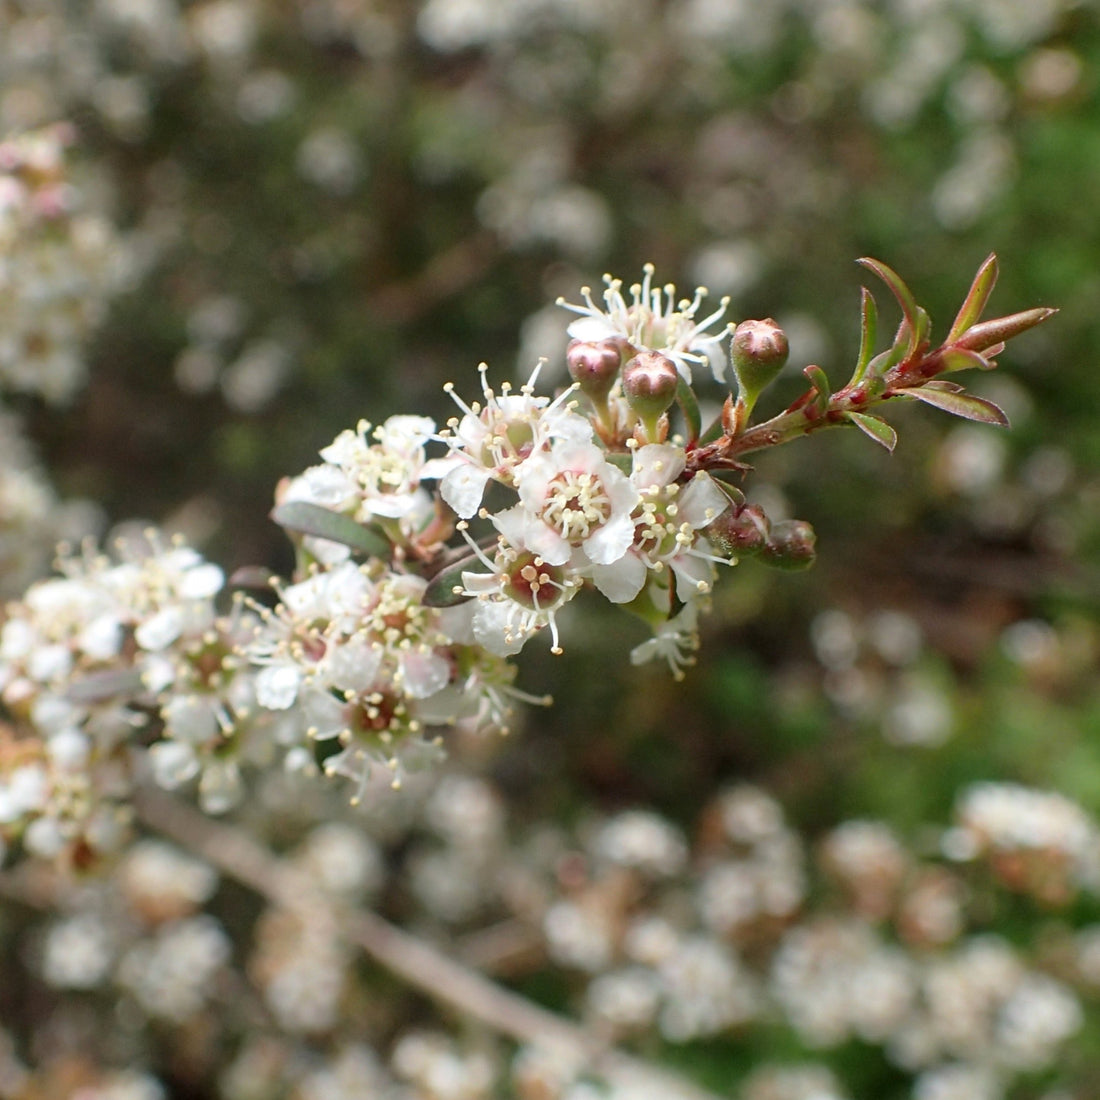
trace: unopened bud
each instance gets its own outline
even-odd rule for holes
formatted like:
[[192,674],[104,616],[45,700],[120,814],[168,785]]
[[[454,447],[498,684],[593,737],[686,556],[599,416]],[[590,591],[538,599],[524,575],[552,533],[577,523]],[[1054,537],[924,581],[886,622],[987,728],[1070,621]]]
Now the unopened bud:
[[763,320],[746,320],[737,325],[731,341],[731,359],[739,388],[739,394],[750,408],[765,387],[773,381],[785,365],[789,355],[789,347],[786,335],[773,319],[768,318]]
[[720,549],[725,556],[744,557],[758,554],[768,545],[770,524],[765,514],[759,506],[751,505],[729,508],[705,530],[706,537]]
[[774,567],[792,571],[802,570],[811,566],[816,558],[815,542],[816,538],[813,528],[808,522],[799,520],[789,520],[777,523],[772,526],[769,539],[760,556],[761,560]]
[[676,396],[679,376],[675,363],[665,355],[652,351],[644,351],[633,357],[623,368],[622,377],[624,395],[634,412],[648,425],[658,419],[672,404]]
[[605,400],[618,376],[622,361],[623,341],[617,337],[593,342],[577,340],[570,341],[566,354],[568,372],[586,396],[598,402]]

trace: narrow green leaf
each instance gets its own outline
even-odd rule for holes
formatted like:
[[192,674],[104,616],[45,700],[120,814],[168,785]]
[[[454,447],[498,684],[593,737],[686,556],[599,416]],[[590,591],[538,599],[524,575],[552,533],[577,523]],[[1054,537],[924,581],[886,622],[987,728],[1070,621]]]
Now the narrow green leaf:
[[824,371],[819,365],[811,364],[803,368],[803,373],[820,396],[819,403],[823,404],[827,402],[832,391],[828,378]]
[[697,400],[693,391],[683,378],[679,376],[677,384],[676,399],[682,410],[685,418],[687,430],[687,446],[692,447],[698,442],[701,431],[701,415]]
[[892,453],[897,443],[897,434],[893,427],[883,419],[869,414],[857,412],[849,412],[849,418],[853,423],[872,439],[884,447],[887,451]]
[[884,373],[905,359],[914,344],[913,331],[908,319],[903,317],[899,325],[890,349],[884,354],[885,358],[879,370],[880,373]]
[[448,565],[431,579],[422,598],[422,603],[428,607],[445,608],[462,603],[471,598],[455,590],[463,588],[462,573],[473,571],[481,560],[476,553],[471,553]]
[[931,322],[928,313],[921,307],[917,306],[916,311],[916,320],[912,343],[910,351],[914,350],[927,340],[931,329]]
[[964,391],[964,387],[957,383],[942,379],[934,379],[923,383],[923,389],[933,389],[951,393],[960,393]]
[[292,531],[325,539],[345,545],[368,556],[388,560],[392,555],[392,546],[384,536],[349,517],[306,501],[289,501],[276,506],[269,515],[276,524]]
[[910,333],[915,334],[920,332],[920,324],[918,318],[918,307],[910,290],[897,274],[892,269],[882,262],[870,257],[865,257],[856,261],[871,270],[887,285],[897,300],[909,325]]
[[866,287],[861,287],[861,342],[856,366],[850,384],[855,385],[863,378],[874,353],[874,348],[877,337],[877,307],[874,299]]
[[951,344],[979,320],[998,277],[998,268],[995,254],[991,253],[979,268],[968,293],[952,325],[945,342]]
[[900,389],[893,391],[895,394],[909,396],[954,415],[974,421],[1008,427],[1009,422],[1005,412],[992,402],[968,393],[952,392],[943,389],[924,386],[916,389]]
[[991,370],[994,365],[987,359],[975,352],[957,346],[947,348],[940,357],[944,371],[951,372],[968,369]]

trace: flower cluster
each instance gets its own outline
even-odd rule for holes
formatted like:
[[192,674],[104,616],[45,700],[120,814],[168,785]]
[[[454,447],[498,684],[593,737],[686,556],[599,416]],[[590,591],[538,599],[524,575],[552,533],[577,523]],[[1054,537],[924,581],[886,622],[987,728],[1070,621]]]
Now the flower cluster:
[[655,289],[650,268],[626,300],[619,281],[609,277],[602,310],[585,291],[566,357],[573,384],[555,396],[537,393],[539,367],[521,388],[492,387],[482,366],[481,399],[468,404],[447,387],[460,411],[441,430],[425,415],[399,415],[344,431],[320,453],[321,462],[279,484],[273,517],[295,540],[299,564],[290,580],[261,580],[259,598],[234,597],[227,613],[217,609],[224,574],[189,547],[153,533],[130,534],[107,556],[88,546],[60,558],[60,576],[37,584],[6,610],[0,634],[0,693],[8,718],[0,774],[0,826],[32,852],[78,856],[110,849],[124,830],[123,807],[136,769],[146,768],[167,789],[197,780],[201,802],[210,812],[228,809],[241,797],[241,765],[282,762],[293,771],[347,775],[360,801],[378,765],[398,787],[404,775],[439,759],[446,730],[506,730],[514,700],[538,701],[515,689],[513,657],[538,633],[549,633],[553,653],[562,651],[561,611],[586,588],[639,616],[653,633],[631,652],[635,663],[661,658],[679,678],[698,645],[697,622],[721,566],[746,555],[790,569],[813,561],[813,532],[799,521],[773,522],[730,481],[748,469],[738,456],[834,425],[851,424],[890,448],[894,429],[867,410],[893,398],[915,398],[969,419],[1002,421],[1000,409],[936,375],[992,362],[1005,340],[1047,319],[1049,309],[979,321],[997,272],[992,258],[982,266],[944,345],[930,347],[927,319],[897,275],[875,260],[865,261],[897,298],[905,318],[891,349],[874,356],[867,329],[853,378],[835,394],[818,366],[804,369],[811,388],[778,416],[753,425],[755,400],[787,360],[787,339],[772,321],[744,321],[733,330],[729,354],[737,387],[713,426],[704,432],[690,366],[708,362],[720,379],[725,307],[696,321],[705,292],[677,301],[674,286]]
[[147,531],[118,541],[113,557],[87,546],[60,559],[61,576],[35,583],[21,600],[8,605],[0,635],[0,694],[10,725],[5,728],[0,786],[0,830],[10,840],[17,837],[30,852],[85,858],[118,846],[125,834],[124,805],[131,791],[133,742],[144,739],[149,764],[160,783],[171,787],[200,775],[202,799],[214,811],[234,803],[239,786],[238,751],[224,751],[242,731],[241,721],[254,703],[249,675],[233,655],[248,621],[240,603],[227,615],[218,615],[213,600],[225,583],[221,570],[187,547]]
[[0,383],[5,389],[39,394],[55,404],[70,398],[84,380],[82,345],[120,281],[120,243],[109,221],[91,208],[85,193],[73,180],[73,171],[66,159],[66,146],[73,136],[65,126],[55,126],[0,140]]

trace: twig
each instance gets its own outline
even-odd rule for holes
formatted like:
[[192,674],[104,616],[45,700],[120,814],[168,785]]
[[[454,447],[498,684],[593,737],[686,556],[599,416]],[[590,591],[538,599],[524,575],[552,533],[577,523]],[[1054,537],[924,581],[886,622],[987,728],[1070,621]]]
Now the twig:
[[[376,962],[431,997],[521,1043],[557,1051],[562,1057],[621,1085],[657,1087],[676,1100],[719,1100],[716,1096],[675,1075],[614,1048],[572,1022],[496,984],[444,954],[436,948],[364,909],[339,915],[344,932]],[[147,789],[135,799],[139,816],[147,825],[203,858],[219,870],[272,902],[292,910],[316,899],[316,891],[300,875],[235,827],[211,820],[177,799]]]

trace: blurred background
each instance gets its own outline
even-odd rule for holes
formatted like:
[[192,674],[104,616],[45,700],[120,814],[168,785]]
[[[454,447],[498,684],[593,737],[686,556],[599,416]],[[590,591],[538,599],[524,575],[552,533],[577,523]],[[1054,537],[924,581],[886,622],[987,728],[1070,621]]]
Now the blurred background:
[[[404,411],[449,416],[444,381],[471,397],[480,360],[494,379],[524,380],[542,355],[560,382],[567,315],[550,304],[611,272],[630,283],[650,260],[661,279],[731,297],[731,319],[774,316],[790,336],[791,366],[760,404],[766,416],[800,393],[801,367],[818,362],[837,385],[847,379],[858,344],[860,256],[876,256],[903,275],[943,336],[981,260],[995,251],[1002,267],[992,315],[1052,304],[1059,317],[1010,345],[998,371],[971,384],[1010,413],[1011,432],[951,419],[927,408],[890,410],[902,440],[892,457],[856,433],[826,434],[759,457],[745,488],[772,516],[808,519],[818,531],[819,564],[796,575],[745,562],[719,584],[696,667],[683,683],[628,663],[643,635],[612,609],[578,601],[564,627],[566,654],[524,653],[521,686],[556,697],[505,744],[467,746],[459,761],[492,782],[516,830],[644,805],[691,835],[700,809],[733,783],[767,790],[809,849],[845,819],[881,821],[920,854],[968,785],[989,780],[1059,792],[1093,815],[1100,813],[1100,432],[1100,273],[1100,10],[1080,0],[0,0],[0,138],[64,123],[66,200],[82,265],[45,260],[0,341],[9,412],[23,424],[18,463],[48,469],[57,499],[71,502],[70,530],[139,517],[178,530],[227,567],[292,564],[282,533],[266,518],[276,481],[309,465],[341,428]],[[1100,961],[1069,978],[1049,960],[1100,920],[1095,883],[1055,898],[1003,874],[968,884],[969,928],[1000,937],[1074,986],[1083,1009],[1069,1059],[1037,1061],[999,1091],[949,1091],[882,1056],[873,1034],[828,1040],[768,1024],[735,1039],[708,1037],[667,1056],[731,1097],[759,1063],[808,1048],[856,1098],[1095,1097],[1100,1073]],[[46,316],[66,279],[88,315],[67,326]],[[539,996],[566,1009],[570,984],[544,980]],[[178,1095],[209,1095],[214,1071],[202,1071]],[[872,285],[889,330],[896,321],[889,295]],[[750,1098],[803,1099],[765,1083]]]

